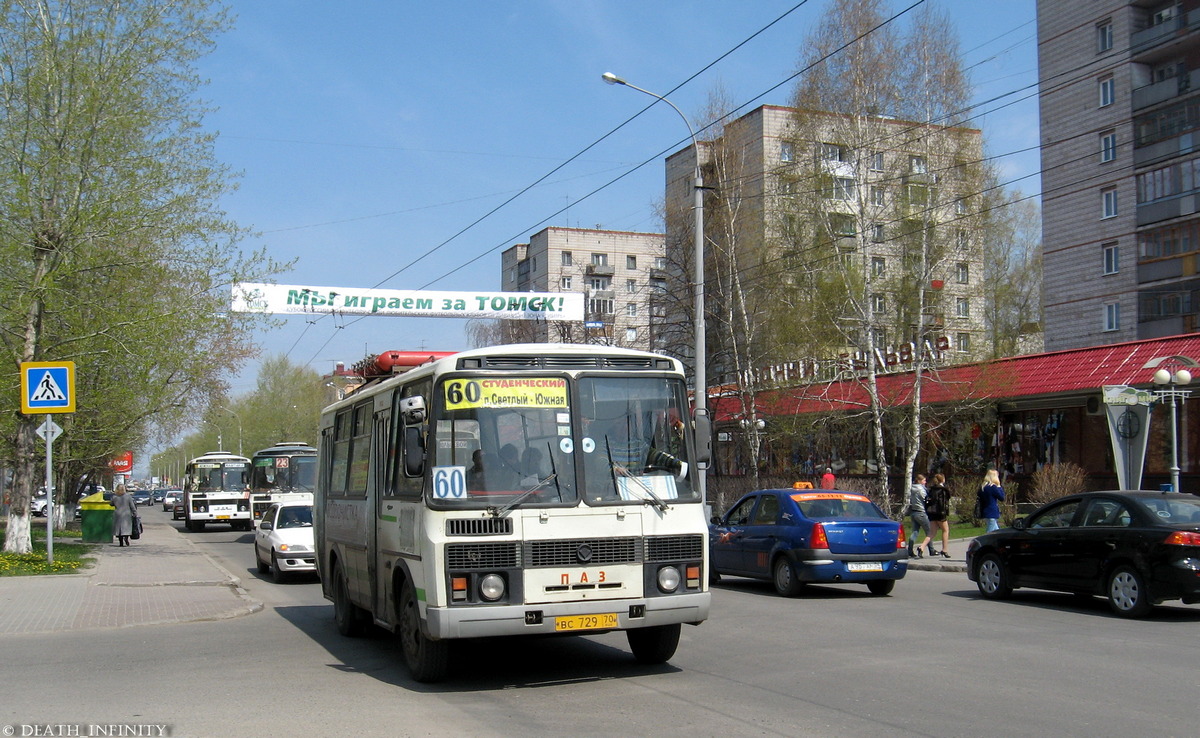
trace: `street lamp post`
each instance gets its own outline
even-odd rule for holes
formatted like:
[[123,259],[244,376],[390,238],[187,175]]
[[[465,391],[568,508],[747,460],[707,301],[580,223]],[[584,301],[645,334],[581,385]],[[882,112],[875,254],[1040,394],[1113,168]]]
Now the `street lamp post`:
[[[1153,391],[1159,400],[1171,399],[1171,422],[1172,456],[1171,477],[1172,491],[1180,492],[1180,471],[1178,457],[1178,439],[1177,402],[1181,399],[1185,400],[1191,394],[1190,390],[1177,389],[1177,386],[1190,384],[1192,373],[1187,370],[1200,367],[1200,363],[1188,356],[1176,355],[1174,356],[1154,358],[1143,365],[1143,369],[1157,369],[1153,376],[1153,382],[1161,387],[1169,385],[1169,389],[1161,389]],[[1173,372],[1159,366],[1165,363],[1173,364],[1182,367]]]
[[[699,145],[694,131],[686,116],[667,98],[632,84],[611,73],[604,73],[601,78],[608,84],[622,85],[641,92],[667,104],[681,117],[688,129],[693,145],[695,164],[693,176],[694,200],[694,350],[695,419],[697,432],[709,432],[707,401],[705,311],[703,188]],[[697,486],[702,502],[707,503],[706,484],[707,461],[698,464]],[[703,443],[705,449],[710,440],[697,438],[697,444]]]
[[238,426],[238,456],[244,456],[243,451],[243,442],[242,423],[239,415],[230,408],[222,406],[219,409],[223,410],[233,416],[237,422]]

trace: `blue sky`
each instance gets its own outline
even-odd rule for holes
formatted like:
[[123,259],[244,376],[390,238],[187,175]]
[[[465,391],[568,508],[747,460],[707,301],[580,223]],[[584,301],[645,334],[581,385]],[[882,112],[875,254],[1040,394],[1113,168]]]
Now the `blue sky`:
[[[216,157],[241,175],[240,188],[221,203],[232,217],[258,232],[244,248],[264,247],[279,260],[296,260],[294,270],[277,276],[280,283],[401,289],[498,290],[500,252],[548,225],[652,232],[662,229],[653,208],[663,191],[662,151],[681,147],[687,131],[675,113],[660,103],[543,182],[489,216],[489,212],[653,102],[634,90],[603,84],[601,74],[609,71],[663,95],[797,5],[798,1],[560,0],[425,2],[374,0],[230,0],[238,22],[199,67],[209,84],[202,94],[214,109],[204,123],[220,133]],[[388,349],[454,350],[467,347],[463,319],[290,317],[256,337],[265,355],[282,354],[322,372]],[[1037,81],[1035,0],[927,0],[942,3],[954,21],[979,101],[1032,86]],[[810,0],[669,97],[692,119],[718,82],[745,111],[762,104],[788,104],[792,83],[773,89],[796,71],[802,42],[827,7],[827,0]],[[984,107],[993,111],[975,121],[992,156],[1036,146],[1039,140],[1035,89],[1031,88]],[[1039,190],[1037,150],[999,160],[1002,174],[1026,192]],[[234,396],[252,390],[258,365],[252,364],[232,383]],[[912,0],[892,0],[893,11],[904,9]]]

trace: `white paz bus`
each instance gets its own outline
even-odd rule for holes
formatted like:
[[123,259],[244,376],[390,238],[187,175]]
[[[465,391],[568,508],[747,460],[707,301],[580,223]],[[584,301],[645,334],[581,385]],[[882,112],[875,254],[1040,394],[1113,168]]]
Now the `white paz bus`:
[[[321,418],[315,530],[322,586],[342,635],[355,635],[369,621],[398,633],[409,668],[418,681],[440,680],[448,670],[448,640],[487,636],[625,630],[633,655],[642,663],[662,663],[674,655],[683,623],[698,624],[708,617],[706,521],[694,480],[698,460],[682,369],[678,361],[655,354],[601,346],[529,344],[463,351],[371,384],[325,410]],[[709,438],[706,421],[698,437]]]

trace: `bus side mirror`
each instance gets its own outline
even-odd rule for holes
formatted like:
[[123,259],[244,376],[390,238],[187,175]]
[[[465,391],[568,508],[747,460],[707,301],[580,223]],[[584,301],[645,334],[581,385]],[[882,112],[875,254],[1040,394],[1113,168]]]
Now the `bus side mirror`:
[[423,397],[419,396],[413,396],[400,399],[398,407],[403,416],[406,424],[420,423],[425,420],[426,414],[426,409]]
[[708,464],[711,460],[711,448],[712,428],[709,416],[705,413],[697,413],[694,420],[696,453],[695,458],[696,462],[702,464]]
[[405,475],[410,478],[419,477],[423,475],[425,456],[423,437],[420,425],[405,426],[403,445]]

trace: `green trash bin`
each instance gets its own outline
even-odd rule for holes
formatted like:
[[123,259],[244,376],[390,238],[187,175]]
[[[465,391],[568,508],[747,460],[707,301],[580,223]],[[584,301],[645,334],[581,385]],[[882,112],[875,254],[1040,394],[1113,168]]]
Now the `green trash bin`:
[[86,543],[111,543],[113,539],[112,534],[114,507],[105,500],[102,493],[97,493],[84,498],[80,502],[80,510],[82,534],[82,541]]

